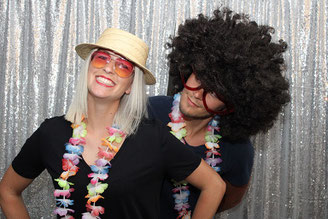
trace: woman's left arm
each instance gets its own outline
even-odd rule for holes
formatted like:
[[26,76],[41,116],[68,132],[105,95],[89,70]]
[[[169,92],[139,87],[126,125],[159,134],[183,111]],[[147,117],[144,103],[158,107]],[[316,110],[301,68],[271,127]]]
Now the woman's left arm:
[[222,178],[202,159],[200,165],[185,179],[190,183],[201,191],[200,195],[193,213],[192,219],[212,219],[215,214],[220,203],[224,195],[226,189],[226,185]]

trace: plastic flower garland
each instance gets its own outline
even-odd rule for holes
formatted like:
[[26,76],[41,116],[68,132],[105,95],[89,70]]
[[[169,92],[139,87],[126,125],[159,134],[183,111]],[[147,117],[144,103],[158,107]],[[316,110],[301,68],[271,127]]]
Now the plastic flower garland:
[[[96,206],[96,202],[101,198],[105,198],[101,194],[107,189],[108,185],[107,183],[100,182],[108,178],[108,173],[111,166],[110,161],[115,155],[119,148],[114,146],[112,142],[121,143],[125,134],[116,127],[115,126],[107,128],[109,136],[102,139],[102,146],[99,147],[98,158],[95,162],[95,165],[91,165],[90,167],[93,172],[87,175],[91,180],[87,187],[88,193],[84,198],[88,198],[86,206],[87,212],[83,213],[82,219],[100,219],[99,215],[104,213],[105,209],[101,206]],[[75,218],[69,214],[74,212],[74,210],[68,207],[74,205],[74,200],[68,199],[75,188],[71,188],[74,184],[68,181],[68,178],[75,175],[78,171],[77,163],[78,164],[84,149],[86,135],[87,135],[86,125],[83,121],[80,125],[72,124],[73,134],[69,141],[65,146],[66,152],[63,156],[62,163],[63,172],[58,179],[55,179],[61,189],[57,189],[53,192],[56,199],[56,203],[57,207],[54,212],[63,218],[68,219],[73,219]]]
[[[219,131],[218,122],[218,117],[215,116],[209,123],[207,127],[207,131],[205,135],[205,147],[207,148],[205,161],[217,172],[220,172],[220,167],[216,165],[222,162],[220,155],[219,148],[220,148],[218,143],[221,136],[214,133]],[[190,194],[189,188],[186,181],[177,182],[173,181],[174,188],[173,190],[173,196],[175,200],[175,205],[174,209],[178,211],[178,218],[182,218],[184,219],[191,218],[191,212],[192,211],[188,210],[190,206],[188,202],[188,198]],[[182,142],[185,144],[184,138],[187,134],[185,127],[186,125],[184,121],[183,117],[179,109],[179,106],[181,94],[175,94],[172,106],[172,111],[169,115],[171,121],[167,124],[171,129],[171,133]]]

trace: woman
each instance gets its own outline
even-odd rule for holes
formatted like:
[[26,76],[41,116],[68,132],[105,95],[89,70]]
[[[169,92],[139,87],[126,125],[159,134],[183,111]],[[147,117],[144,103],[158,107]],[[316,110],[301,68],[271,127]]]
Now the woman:
[[77,91],[70,107],[65,117],[55,117],[44,121],[39,128],[27,141],[5,174],[0,184],[0,203],[4,213],[9,218],[30,218],[21,198],[21,193],[45,168],[51,174],[55,188],[54,195],[56,199],[57,207],[54,211],[60,218],[126,218],[159,218],[159,194],[164,177],[169,177],[178,181],[185,179],[202,191],[192,218],[212,218],[219,203],[225,191],[225,184],[222,180],[213,170],[169,133],[166,128],[154,120],[146,119],[146,103],[145,84],[155,84],[155,79],[151,73],[145,66],[148,53],[148,47],[141,39],[127,32],[113,28],[109,28],[103,32],[96,44],[81,44],[76,47],[77,54],[85,60],[85,66],[77,86]]

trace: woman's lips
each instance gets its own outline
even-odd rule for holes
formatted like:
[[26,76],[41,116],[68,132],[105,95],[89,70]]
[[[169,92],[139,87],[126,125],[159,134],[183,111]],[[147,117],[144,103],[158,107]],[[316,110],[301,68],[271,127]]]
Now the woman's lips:
[[96,76],[96,82],[101,85],[107,87],[113,87],[115,84],[112,80],[104,76]]

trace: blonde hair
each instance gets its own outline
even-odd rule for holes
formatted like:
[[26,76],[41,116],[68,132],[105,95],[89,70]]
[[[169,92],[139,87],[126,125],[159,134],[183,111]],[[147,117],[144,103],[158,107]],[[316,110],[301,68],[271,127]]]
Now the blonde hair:
[[[121,99],[120,104],[118,110],[115,114],[113,124],[117,125],[127,136],[135,133],[143,117],[146,116],[147,112],[146,103],[147,105],[147,97],[146,93],[144,75],[142,70],[137,66],[135,66],[133,80],[130,94],[124,94]],[[88,72],[91,56],[96,49],[91,51],[87,58],[86,58],[83,66],[81,72],[73,99],[64,118],[72,123],[79,124],[81,123],[83,117],[87,118],[88,116],[87,107],[88,109],[87,101],[88,91],[87,84],[88,76]]]

